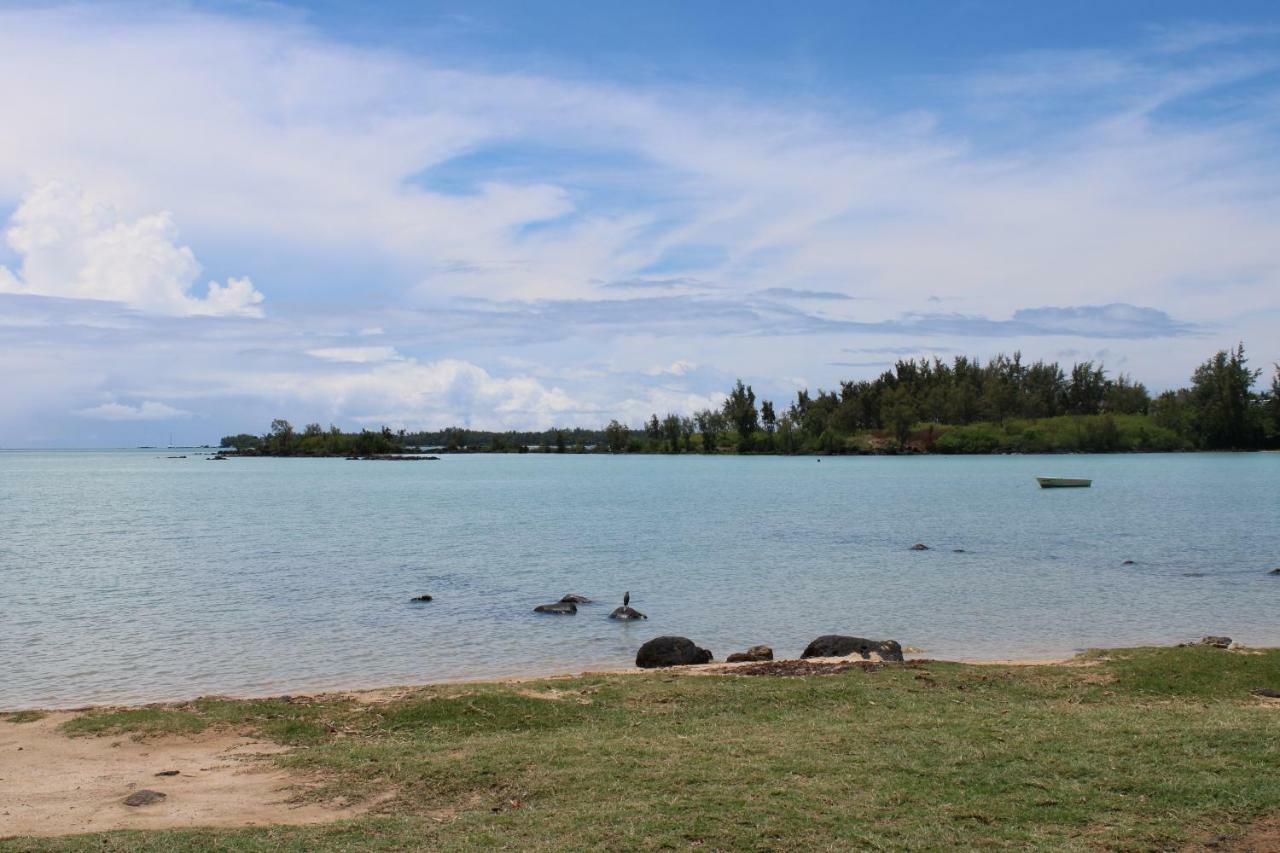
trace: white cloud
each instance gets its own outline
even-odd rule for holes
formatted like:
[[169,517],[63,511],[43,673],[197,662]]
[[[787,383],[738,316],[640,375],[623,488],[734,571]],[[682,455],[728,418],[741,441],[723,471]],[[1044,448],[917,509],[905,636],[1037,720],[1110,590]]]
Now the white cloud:
[[128,220],[115,209],[96,200],[77,187],[53,181],[28,193],[12,216],[6,236],[8,244],[22,259],[17,273],[0,266],[0,292],[119,302],[141,311],[171,315],[260,316],[263,297],[247,278],[230,278],[225,285],[210,281],[204,299],[189,295],[201,268],[190,248],[176,244],[177,228],[170,213],[162,212]]
[[668,365],[655,365],[649,368],[645,371],[646,375],[653,376],[660,376],[665,375],[680,376],[684,375],[697,368],[697,365],[689,361],[681,359],[674,362]]
[[307,350],[307,354],[323,360],[335,362],[361,364],[400,360],[400,356],[394,348],[389,346],[365,346],[363,347],[326,347]]
[[161,420],[190,417],[192,413],[155,401],[145,401],[136,406],[112,402],[90,408],[79,410],[75,414],[84,417],[109,421],[140,421]]
[[411,427],[430,425],[465,424],[481,428],[531,428],[551,426],[584,407],[559,387],[548,387],[532,376],[497,377],[473,363],[456,359],[422,362],[412,359],[380,362],[363,369],[333,370],[315,373],[275,371],[244,377],[227,377],[237,393],[296,401],[295,405],[325,408],[332,416],[344,416],[356,422]]

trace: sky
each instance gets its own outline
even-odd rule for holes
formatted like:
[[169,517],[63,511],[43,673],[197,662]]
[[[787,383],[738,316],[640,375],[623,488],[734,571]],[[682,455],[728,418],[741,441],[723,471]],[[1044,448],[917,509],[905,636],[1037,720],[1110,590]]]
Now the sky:
[[1280,8],[1269,2],[805,2],[249,2],[47,4],[0,2],[0,448],[213,444],[224,434],[265,431],[272,417],[344,427],[526,429],[628,422],[716,405],[736,377],[781,407],[803,389],[876,376],[899,359],[1022,352],[1024,360],[1099,361],[1158,390],[1184,385],[1198,362],[1240,340],[1268,376],[1280,353]]

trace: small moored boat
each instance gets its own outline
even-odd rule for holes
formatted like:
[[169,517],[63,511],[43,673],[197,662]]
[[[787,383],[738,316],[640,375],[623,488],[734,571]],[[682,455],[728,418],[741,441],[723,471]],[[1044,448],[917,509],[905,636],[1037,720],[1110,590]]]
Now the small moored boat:
[[1041,488],[1076,488],[1091,487],[1092,479],[1078,479],[1046,477],[1035,477]]

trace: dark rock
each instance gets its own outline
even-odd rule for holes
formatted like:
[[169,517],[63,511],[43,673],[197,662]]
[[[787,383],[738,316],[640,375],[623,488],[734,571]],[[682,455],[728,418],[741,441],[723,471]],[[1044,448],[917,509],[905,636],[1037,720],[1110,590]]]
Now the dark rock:
[[772,661],[774,657],[772,649],[766,645],[756,645],[743,652],[730,654],[725,660],[730,663],[741,662],[749,662]]
[[136,807],[154,804],[162,801],[166,799],[167,795],[163,793],[148,789],[141,789],[128,796],[123,802],[127,806]]
[[158,777],[168,777],[175,776],[179,775],[180,771],[176,770],[164,770],[153,774]]
[[588,604],[593,603],[592,599],[584,595],[578,594],[567,594],[560,599],[560,603]]
[[1251,694],[1254,695],[1266,698],[1280,698],[1280,690],[1269,688],[1257,688],[1251,691]]
[[1220,636],[1205,636],[1199,641],[1199,645],[1211,646],[1217,648],[1228,648],[1232,642],[1231,638]]
[[1202,572],[1188,572],[1183,574],[1184,577],[1190,577],[1195,578],[1204,577],[1207,575]]
[[662,636],[653,639],[642,645],[636,656],[636,667],[647,668],[701,664],[712,662],[713,658],[711,651],[699,647],[687,638],[675,636]]
[[1274,568],[1268,572],[1269,575],[1280,576],[1280,568]]
[[433,596],[429,594],[425,594],[423,595],[417,596],[411,599],[411,602],[429,602],[433,601]]
[[577,608],[575,604],[571,602],[556,602],[556,603],[540,605],[534,608],[534,612],[561,615],[569,615],[577,613]]
[[909,550],[918,551],[923,551],[930,550],[928,546],[927,546],[922,543],[917,543],[911,546]]
[[956,548],[958,549],[953,549],[953,553],[962,554],[967,552],[965,549],[961,548]]
[[824,635],[811,642],[801,655],[802,659],[818,657],[844,657],[857,653],[864,659],[869,659],[871,654],[877,654],[882,660],[900,662],[904,660],[900,644],[893,640],[879,641],[856,637],[839,635]]
[[609,619],[623,620],[624,621],[641,620],[648,619],[646,615],[628,606],[622,606],[614,609],[609,615]]
[[1127,559],[1122,561],[1121,565],[1128,566],[1135,565],[1135,561],[1131,559]]

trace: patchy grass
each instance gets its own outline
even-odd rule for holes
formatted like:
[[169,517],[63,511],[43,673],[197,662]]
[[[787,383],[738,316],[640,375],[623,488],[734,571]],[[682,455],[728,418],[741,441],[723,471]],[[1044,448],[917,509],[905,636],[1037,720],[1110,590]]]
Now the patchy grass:
[[1280,650],[1251,654],[1204,648],[1111,651],[1093,667],[997,667],[931,663],[799,678],[688,676],[663,671],[635,676],[596,676],[531,684],[423,688],[381,705],[339,699],[244,701],[204,700],[186,705],[90,713],[67,725],[77,733],[194,733],[210,726],[231,726],[304,747],[277,759],[323,781],[305,796],[388,797],[370,816],[329,826],[119,833],[49,840],[14,840],[7,844],[23,850],[388,850],[506,846],[519,849],[936,849],[943,848],[1162,849],[1235,833],[1280,811],[1280,703],[1249,696],[1253,687],[1280,685]]
[[39,721],[46,716],[44,712],[29,710],[0,714],[0,720],[10,723],[17,724],[27,723]]

